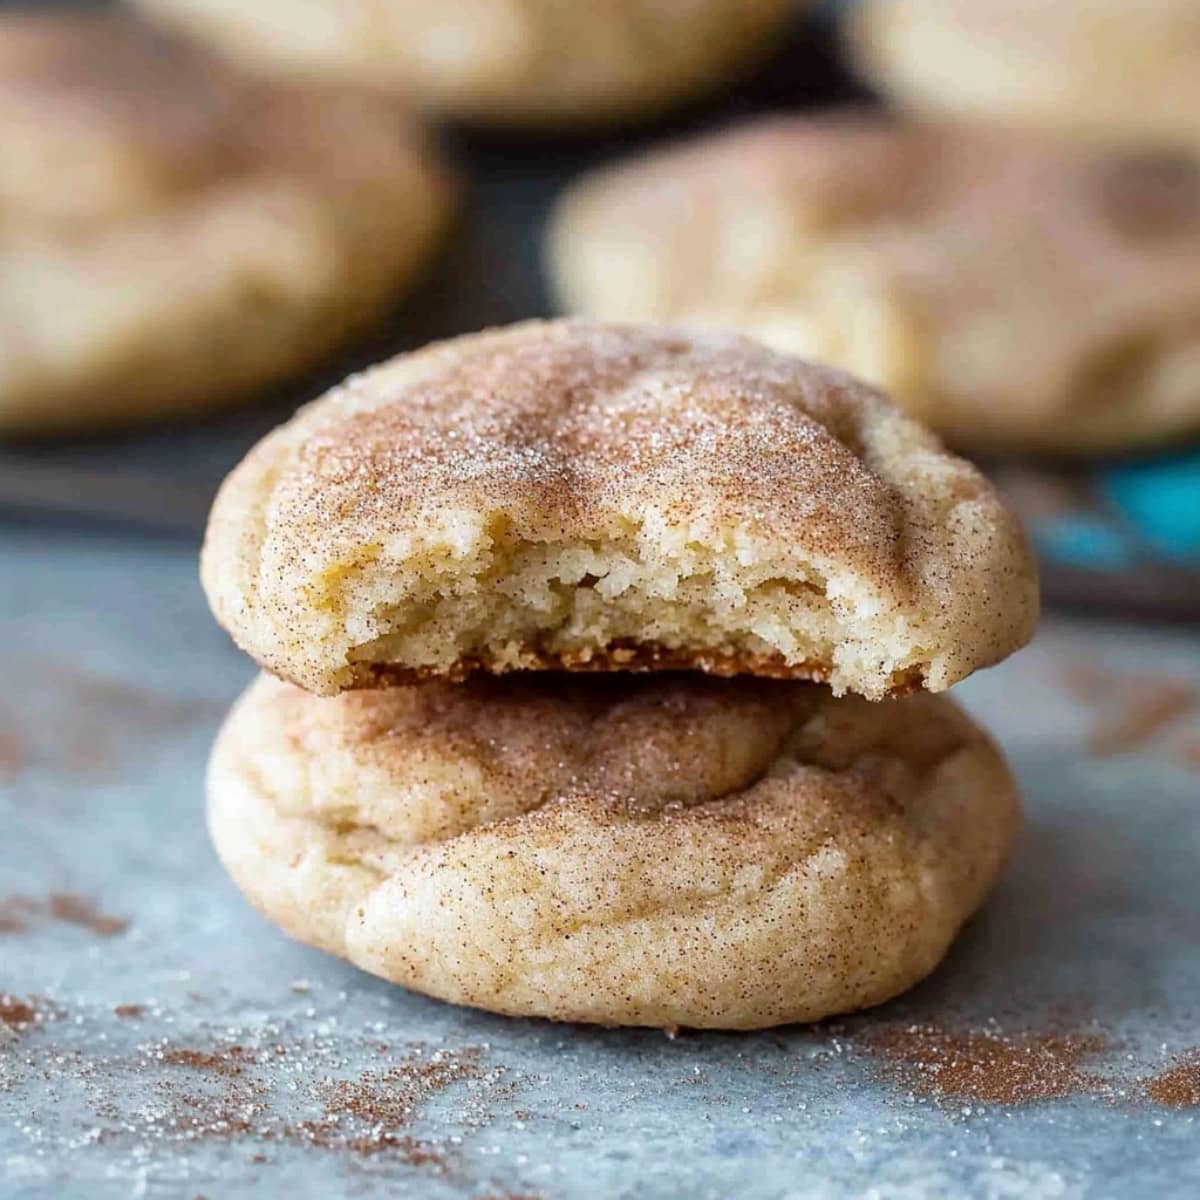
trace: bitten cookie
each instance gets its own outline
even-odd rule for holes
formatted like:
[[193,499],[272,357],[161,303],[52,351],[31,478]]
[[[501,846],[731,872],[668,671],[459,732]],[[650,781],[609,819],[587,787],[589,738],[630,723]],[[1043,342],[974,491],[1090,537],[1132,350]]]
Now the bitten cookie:
[[663,320],[742,329],[780,348],[838,363],[887,389],[902,407],[958,445],[986,451],[1007,449],[1075,454],[1114,451],[1172,441],[1200,429],[1200,168],[1186,161],[1123,158],[1035,134],[957,126],[914,126],[863,113],[764,120],[596,172],[572,188],[560,203],[547,246],[550,265],[565,309],[600,318]]
[[525,324],[433,345],[353,378],[265,438],[225,482],[214,505],[202,557],[202,577],[213,611],[238,644],[269,670],[321,695],[419,678],[534,668],[621,670],[679,667],[816,679],[875,698],[923,685],[937,691],[1016,650],[1031,634],[1038,604],[1035,573],[1021,529],[984,478],[866,384],[734,336],[569,322]]
[[818,1018],[881,1003],[932,971],[993,884],[1018,826],[1018,795],[1004,761],[987,737],[949,699],[921,694],[878,705],[803,683],[681,675],[617,675],[587,680],[545,673],[497,680],[480,675],[462,684],[430,683],[322,700],[264,675],[239,702],[216,743],[209,776],[209,823],[219,855],[250,901],[293,936],[415,991],[501,1013],[607,1024],[747,1029]]
[[1200,148],[1200,8],[1194,0],[1055,0],[861,0],[847,22],[847,42],[862,73],[901,105],[920,112],[992,119],[1151,147]]
[[0,23],[0,431],[41,432],[111,426],[214,408],[313,364],[387,304],[426,258],[450,211],[450,187],[411,118],[389,101],[338,88],[270,83],[217,63],[205,51],[116,16],[8,14]]
[[648,116],[715,85],[766,49],[798,11],[797,0],[691,0],[681,4],[656,0],[379,0],[138,0],[149,13],[210,40],[235,57],[292,73],[367,83],[408,93],[431,109],[488,124],[539,127],[587,125]]

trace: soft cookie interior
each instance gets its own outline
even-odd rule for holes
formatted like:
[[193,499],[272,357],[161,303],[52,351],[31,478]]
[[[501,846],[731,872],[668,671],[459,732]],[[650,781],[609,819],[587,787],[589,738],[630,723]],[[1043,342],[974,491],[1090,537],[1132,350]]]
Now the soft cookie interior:
[[855,592],[853,579],[829,580],[819,568],[795,555],[787,562],[746,531],[738,531],[724,544],[699,539],[659,518],[629,523],[596,540],[533,541],[514,535],[502,513],[490,521],[472,521],[465,513],[457,543],[440,539],[411,552],[400,567],[372,554],[333,573],[314,601],[364,640],[350,648],[339,682],[356,683],[406,680],[428,674],[462,675],[479,666],[495,673],[532,667],[592,670],[697,667],[715,674],[751,673],[842,682],[845,675],[874,680],[879,692],[902,690],[921,679],[929,653],[903,621],[880,619],[869,595]]
[[227,480],[213,508],[201,568],[208,596],[221,623],[266,669],[320,694],[428,677],[549,667],[585,670],[680,667],[814,679],[876,699],[920,684],[939,691],[1027,640],[1038,605],[1032,561],[1019,527],[984,478],[869,388],[840,373],[735,338],[650,327],[557,322],[527,324],[434,345],[349,380],[263,440]]

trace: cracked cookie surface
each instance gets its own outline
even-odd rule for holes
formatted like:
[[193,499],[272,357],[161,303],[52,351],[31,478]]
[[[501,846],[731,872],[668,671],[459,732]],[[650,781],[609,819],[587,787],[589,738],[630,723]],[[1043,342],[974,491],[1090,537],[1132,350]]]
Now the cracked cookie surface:
[[716,674],[760,673],[816,679],[875,698],[921,685],[937,691],[1016,650],[1030,637],[1037,610],[1036,576],[1022,531],[983,476],[868,387],[848,376],[729,335],[565,321],[528,323],[433,345],[348,380],[260,442],[223,485],[212,512],[201,563],[206,593],[219,621],[261,666],[318,694],[423,678],[550,667],[589,670],[692,666]]
[[97,13],[5,13],[0,19],[0,432],[40,433],[120,425],[216,408],[314,364],[373,318],[426,261],[453,207],[453,187],[411,113],[392,101],[343,87],[280,82],[244,73],[187,41],[165,35],[129,17]]
[[440,998],[503,1013],[631,1025],[754,1028],[821,1017],[883,1002],[929,973],[988,891],[1007,854],[1018,823],[1017,792],[1002,757],[983,732],[948,699],[922,694],[878,704],[792,681],[668,674],[589,678],[547,673],[349,693],[326,701],[265,675],[238,702],[217,743],[209,774],[209,823],[218,852],[238,885],[259,909],[293,936],[390,980]]

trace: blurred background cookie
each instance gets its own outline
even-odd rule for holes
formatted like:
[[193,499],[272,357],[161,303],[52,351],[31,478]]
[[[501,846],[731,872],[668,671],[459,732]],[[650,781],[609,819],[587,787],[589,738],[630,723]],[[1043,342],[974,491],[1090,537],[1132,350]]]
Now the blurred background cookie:
[[214,408],[312,364],[382,309],[425,261],[451,210],[451,188],[417,126],[394,103],[346,89],[263,81],[220,63],[199,47],[118,16],[7,14],[0,21],[0,432],[84,430]]
[[236,58],[298,74],[362,82],[407,93],[429,108],[481,123],[527,127],[584,125],[644,117],[707,90],[774,45],[799,7],[798,0],[687,0],[682,4],[651,0],[373,0],[137,0],[149,13],[208,39]]
[[847,39],[859,70],[900,106],[920,111],[1023,123],[1117,141],[1200,149],[1200,5],[1191,0],[895,0],[863,0],[851,10]]
[[783,349],[839,364],[884,387],[912,414],[964,447],[1082,454],[1157,445],[1200,430],[1200,170],[1187,159],[1121,156],[1030,132],[957,125],[912,125],[863,112],[767,119],[601,170],[572,185],[560,203],[548,239],[548,263],[564,308],[602,318],[654,319],[739,328]]
[[254,682],[233,711],[215,747],[208,776],[209,825],[219,856],[249,900],[292,935],[387,979],[440,998],[504,1013],[616,1025],[748,1029],[812,1019],[880,1003],[927,975],[989,890],[1008,853],[1020,818],[1016,788],[1000,753],[949,698],[918,695],[883,704],[833,696],[816,685],[748,678],[722,681],[692,674],[579,679],[543,674],[421,685],[323,700],[266,676]]

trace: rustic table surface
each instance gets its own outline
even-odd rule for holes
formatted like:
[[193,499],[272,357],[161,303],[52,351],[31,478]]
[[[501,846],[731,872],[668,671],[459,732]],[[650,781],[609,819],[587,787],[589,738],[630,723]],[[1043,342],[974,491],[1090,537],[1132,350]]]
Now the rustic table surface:
[[0,1138],[0,1194],[7,1200],[137,1197],[350,1196],[602,1198],[633,1197],[1189,1197],[1200,1194],[1200,715],[1200,635],[1048,619],[1035,646],[957,690],[1006,745],[1024,788],[1029,822],[1006,880],[941,971],[903,1000],[840,1023],[739,1036],[623,1032],[490,1017],[407,994],[287,940],[251,911],[222,873],[205,837],[202,812],[204,760],[221,716],[251,671],[209,620],[195,577],[195,546],[179,541],[0,526]]
[[[204,761],[220,718],[251,672],[208,618],[195,577],[195,536],[215,482],[261,431],[348,367],[427,338],[549,309],[536,267],[540,221],[558,188],[580,168],[628,150],[622,137],[580,146],[457,145],[474,181],[460,235],[422,292],[373,343],[259,407],[221,420],[109,440],[0,448],[0,790],[0,1199],[5,1200],[385,1196],[550,1200],[640,1198],[1193,1197],[1200,1193],[1200,673],[1200,633],[1048,619],[1035,646],[958,690],[1007,746],[1027,797],[1028,827],[1005,882],[937,975],[904,999],[847,1021],[738,1037],[622,1032],[499,1019],[411,996],[286,940],[247,907],[217,865],[203,829]],[[803,41],[721,112],[857,97],[848,80],[831,77],[827,48]],[[175,531],[157,539],[117,527],[128,520]],[[652,135],[680,132],[712,119],[698,113]],[[117,525],[79,529],[82,514],[107,514]],[[51,509],[58,523],[29,523]]]

